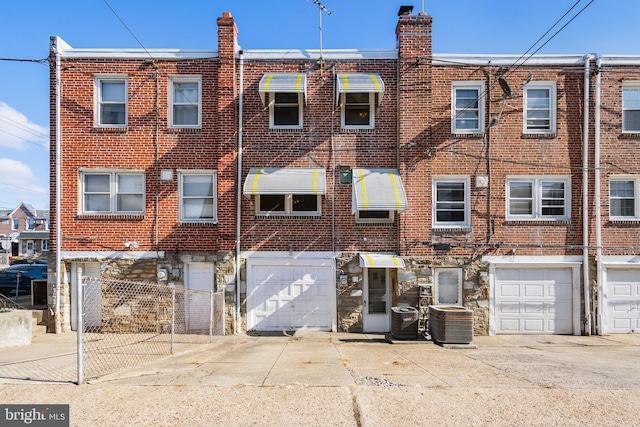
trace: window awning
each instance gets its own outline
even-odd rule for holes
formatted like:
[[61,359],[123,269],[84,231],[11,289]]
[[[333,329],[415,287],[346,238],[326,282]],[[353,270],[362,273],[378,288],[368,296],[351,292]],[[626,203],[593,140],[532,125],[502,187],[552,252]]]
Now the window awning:
[[360,73],[350,73],[348,74],[338,74],[337,79],[337,97],[341,93],[345,93],[376,92],[381,94],[378,98],[378,103],[381,103],[382,99],[382,95],[384,92],[384,82],[378,74]]
[[359,263],[360,267],[373,268],[404,268],[405,266],[404,260],[400,257],[394,254],[376,253],[360,253],[359,255],[360,259]]
[[387,168],[381,169],[352,169],[352,213],[354,214],[358,211],[369,210],[396,211],[401,212],[407,209],[408,204],[405,192],[397,169]]
[[263,76],[259,84],[259,92],[264,106],[265,103],[265,93],[272,92],[295,93],[303,93],[306,100],[306,75],[299,73],[271,73],[263,75]]
[[244,183],[243,194],[247,195],[258,194],[325,194],[326,190],[326,173],[324,169],[318,168],[251,168]]

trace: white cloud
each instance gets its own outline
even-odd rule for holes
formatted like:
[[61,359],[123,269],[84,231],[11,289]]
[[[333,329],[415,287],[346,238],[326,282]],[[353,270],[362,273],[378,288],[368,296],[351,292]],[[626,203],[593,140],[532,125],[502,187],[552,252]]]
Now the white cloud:
[[49,205],[49,189],[36,184],[38,180],[29,166],[17,160],[6,158],[0,158],[0,169],[2,176],[7,177],[0,182],[0,208],[13,208],[24,202],[32,204],[36,209],[46,209]]
[[9,106],[4,102],[0,101],[0,146],[8,147],[16,149],[24,149],[39,146],[47,150],[49,149],[49,130],[32,122],[23,114]]

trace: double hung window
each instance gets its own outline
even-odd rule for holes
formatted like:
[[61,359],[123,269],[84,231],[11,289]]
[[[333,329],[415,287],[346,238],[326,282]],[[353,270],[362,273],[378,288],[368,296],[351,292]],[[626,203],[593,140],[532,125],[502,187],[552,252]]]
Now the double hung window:
[[201,101],[201,78],[197,77],[174,77],[170,78],[169,105],[170,103],[169,115],[169,121],[170,127],[177,128],[201,128],[201,112],[202,108]]
[[468,177],[448,177],[444,178],[436,178],[433,182],[433,228],[465,228],[470,227],[470,197],[469,190],[470,182]]
[[556,89],[555,82],[530,82],[525,86],[524,95],[524,134],[552,134],[556,132]]
[[374,128],[374,110],[373,93],[366,93],[343,93],[342,118],[342,128]]
[[452,83],[452,133],[457,134],[475,134],[484,132],[485,88],[484,82],[478,81],[461,81]]
[[96,95],[97,103],[96,126],[101,127],[127,127],[127,78],[115,76],[113,77],[96,77]]
[[570,220],[570,183],[569,178],[513,178],[507,178],[507,220]]
[[281,215],[320,215],[320,195],[314,194],[260,194],[256,196],[256,214],[260,216]]
[[625,82],[622,91],[622,122],[623,132],[628,133],[640,133],[640,82]]
[[144,173],[138,172],[88,172],[81,173],[82,200],[81,205],[81,213],[86,214],[142,214],[144,210]]
[[183,223],[217,223],[217,205],[216,201],[217,187],[216,173],[212,171],[180,171],[179,198],[180,202],[179,209],[179,220]]
[[612,177],[609,184],[610,210],[609,216],[611,220],[635,220],[640,219],[638,193],[640,182],[640,177]]
[[303,113],[302,104],[303,93],[299,92],[269,92],[270,128],[279,129],[297,129],[302,128]]

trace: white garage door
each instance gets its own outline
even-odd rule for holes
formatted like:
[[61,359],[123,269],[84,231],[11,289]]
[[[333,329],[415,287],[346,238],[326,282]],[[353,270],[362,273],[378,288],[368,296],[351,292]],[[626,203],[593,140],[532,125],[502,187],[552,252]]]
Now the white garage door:
[[640,332],[640,270],[634,269],[607,269],[606,276],[606,285],[605,308],[607,319],[607,324],[606,333],[621,333]]
[[501,334],[572,334],[572,268],[498,268],[496,272],[495,287],[496,333]]
[[335,300],[335,278],[332,259],[305,259],[283,258],[281,259],[248,259],[247,264],[247,330],[266,331],[277,331],[310,328],[330,331],[333,327]]

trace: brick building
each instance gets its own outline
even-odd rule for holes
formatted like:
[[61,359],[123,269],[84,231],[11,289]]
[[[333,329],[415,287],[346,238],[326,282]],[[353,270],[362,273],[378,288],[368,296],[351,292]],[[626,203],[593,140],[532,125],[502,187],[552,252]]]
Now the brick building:
[[10,261],[21,257],[32,259],[41,257],[46,259],[49,249],[49,210],[37,210],[31,205],[26,203],[22,203],[14,209],[0,210],[0,260],[0,264],[9,264]]
[[58,37],[51,37],[52,56],[59,64],[51,73],[52,123],[60,150],[60,207],[53,192],[51,206],[60,213],[60,266],[69,274],[61,275],[62,319],[68,328],[76,269],[105,277],[157,280],[159,270],[163,281],[190,288],[225,290],[227,333],[249,330],[279,331],[304,327],[351,332],[389,332],[391,307],[406,305],[421,308],[428,304],[462,305],[472,310],[474,333],[544,333],[579,334],[638,331],[639,313],[623,309],[640,305],[640,265],[636,263],[640,228],[637,141],[640,136],[640,59],[599,55],[535,55],[525,59],[514,55],[447,55],[431,53],[431,16],[401,14],[396,29],[397,49],[373,51],[345,50],[251,50],[239,48],[238,31],[230,12],[219,18],[217,51],[73,49]]

